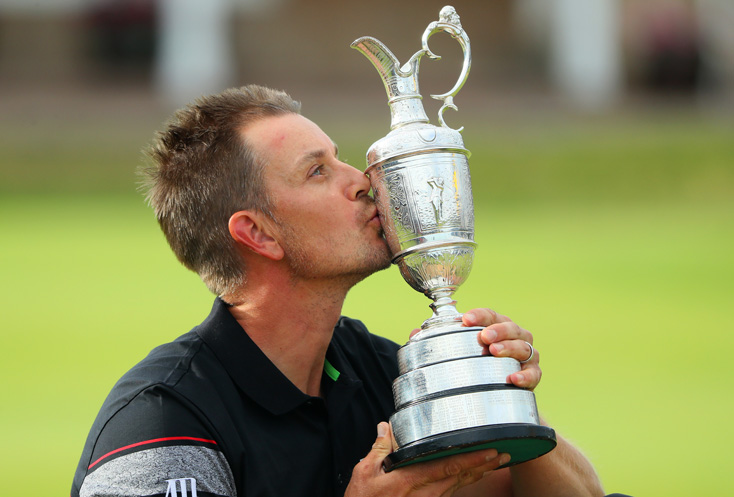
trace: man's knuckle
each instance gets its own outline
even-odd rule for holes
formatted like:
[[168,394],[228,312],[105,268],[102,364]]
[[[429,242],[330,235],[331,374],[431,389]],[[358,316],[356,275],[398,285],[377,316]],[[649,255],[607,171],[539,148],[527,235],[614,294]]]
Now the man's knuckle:
[[461,465],[454,461],[448,461],[444,468],[445,475],[448,477],[460,475],[462,469]]
[[497,321],[497,316],[496,312],[489,308],[478,308],[480,309],[476,309],[482,314],[485,314],[484,318],[488,319],[490,323],[496,323]]

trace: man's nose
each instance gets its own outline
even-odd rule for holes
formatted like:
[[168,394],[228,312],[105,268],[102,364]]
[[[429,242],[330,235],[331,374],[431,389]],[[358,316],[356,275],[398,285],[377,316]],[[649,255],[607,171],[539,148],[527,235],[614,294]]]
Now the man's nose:
[[347,197],[352,200],[355,200],[368,195],[371,185],[368,177],[361,171],[351,166],[345,164],[349,169],[349,181],[346,192]]

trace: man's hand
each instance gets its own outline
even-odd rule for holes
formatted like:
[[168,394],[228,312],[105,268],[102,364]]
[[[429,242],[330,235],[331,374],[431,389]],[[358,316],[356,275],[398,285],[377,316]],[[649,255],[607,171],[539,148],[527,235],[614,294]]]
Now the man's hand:
[[481,326],[486,327],[479,332],[479,340],[482,345],[488,348],[488,352],[495,357],[510,357],[522,362],[527,360],[533,354],[529,361],[523,363],[521,371],[510,375],[508,379],[514,385],[531,391],[538,385],[542,374],[539,364],[539,352],[532,349],[533,337],[530,332],[518,326],[507,317],[485,308],[469,310],[463,316],[463,325],[468,326]]
[[509,461],[509,454],[499,454],[493,449],[471,452],[411,465],[396,469],[389,473],[385,472],[382,465],[384,460],[393,449],[393,437],[388,423],[382,422],[377,427],[378,435],[371,451],[354,469],[345,497],[448,497],[460,488],[480,480],[484,475]]

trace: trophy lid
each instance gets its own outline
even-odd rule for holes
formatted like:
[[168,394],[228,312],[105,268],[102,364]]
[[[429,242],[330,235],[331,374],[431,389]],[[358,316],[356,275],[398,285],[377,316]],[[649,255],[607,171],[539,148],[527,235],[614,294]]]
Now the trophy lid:
[[389,162],[406,156],[445,151],[460,153],[470,157],[471,153],[465,148],[461,134],[456,130],[446,127],[439,127],[426,123],[413,123],[394,130],[384,137],[371,145],[367,153],[367,175],[371,169],[383,165]]

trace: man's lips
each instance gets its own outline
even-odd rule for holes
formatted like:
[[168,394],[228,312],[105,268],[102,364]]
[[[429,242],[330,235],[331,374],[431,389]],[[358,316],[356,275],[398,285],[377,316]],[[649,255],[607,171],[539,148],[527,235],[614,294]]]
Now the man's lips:
[[375,222],[381,225],[381,221],[379,213],[379,211],[375,208],[373,213],[372,214],[369,218],[368,223],[375,223]]

